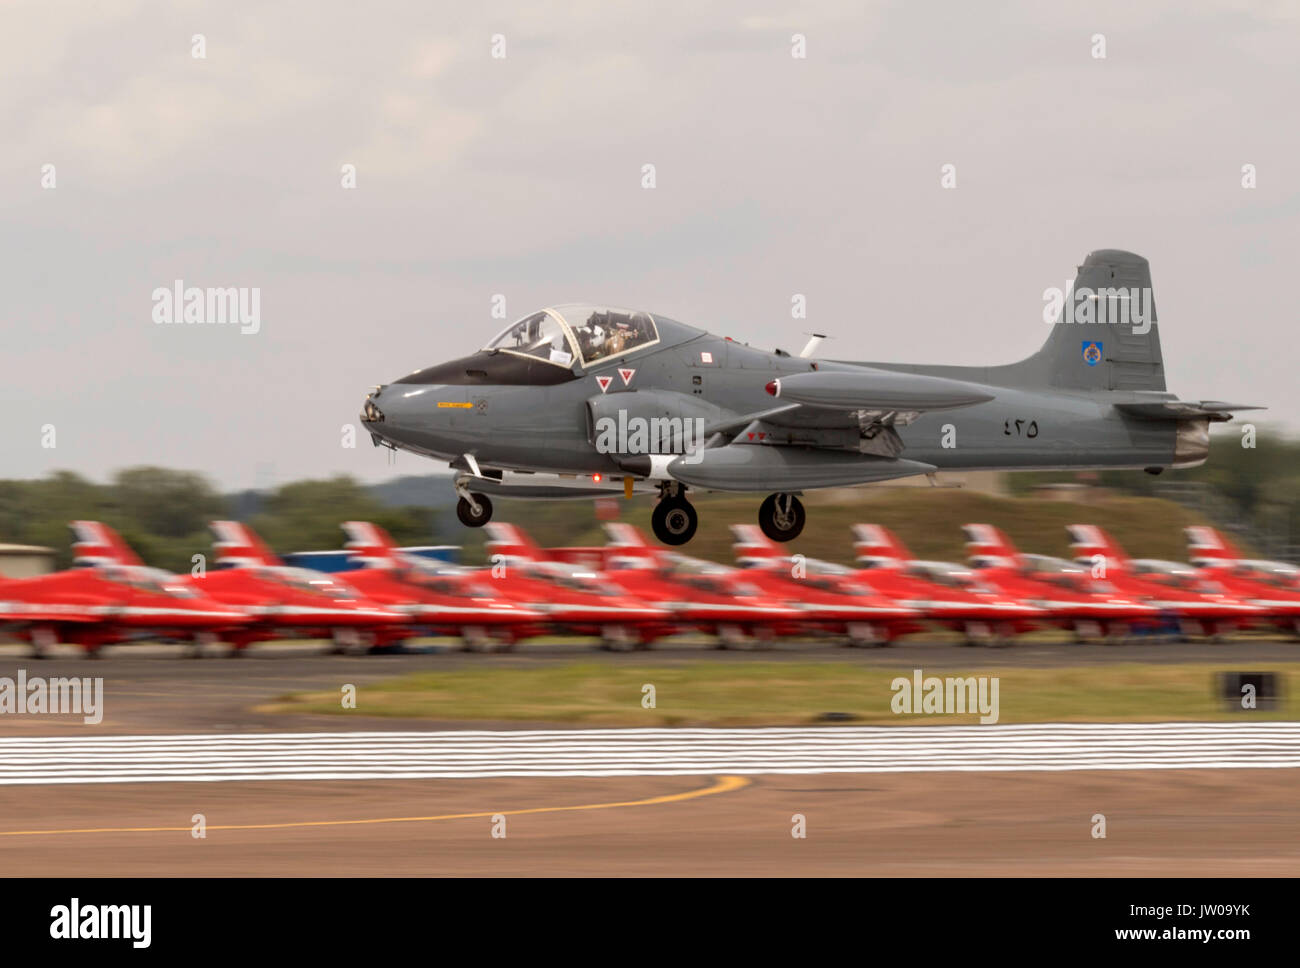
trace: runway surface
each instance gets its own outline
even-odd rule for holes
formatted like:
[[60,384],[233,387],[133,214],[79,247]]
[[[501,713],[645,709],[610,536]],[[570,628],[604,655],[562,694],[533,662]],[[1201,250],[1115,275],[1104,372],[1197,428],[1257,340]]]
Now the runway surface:
[[[996,651],[921,640],[892,649],[854,650],[819,644],[784,644],[771,650],[717,652],[693,644],[629,654],[600,653],[581,643],[527,647],[515,654],[320,655],[320,645],[263,646],[243,658],[191,660],[172,647],[122,647],[98,662],[67,651],[40,663],[14,647],[0,648],[0,674],[104,676],[105,719],[89,727],[77,716],[0,717],[0,875],[232,876],[739,875],[1300,876],[1300,768],[1300,736],[1285,722],[1111,726],[807,727],[800,730],[588,730],[521,723],[437,723],[369,718],[341,736],[339,716],[265,713],[263,705],[289,692],[318,691],[414,671],[482,665],[532,667],[578,659],[603,665],[731,663],[808,660],[942,671],[1013,665],[1107,667],[1114,662],[1234,662],[1245,668],[1274,668],[1300,659],[1298,643],[1263,641],[1110,647],[1027,643]],[[794,816],[806,818],[807,838],[791,837]],[[1097,814],[1107,817],[1107,837],[1094,837]],[[508,838],[493,837],[500,816],[507,820]],[[194,835],[201,816],[207,836]]]
[[[7,876],[573,876],[791,875],[886,876],[1295,876],[1300,873],[1300,769],[1171,770],[963,773],[725,777],[592,777],[441,780],[301,781],[0,786],[0,874]],[[1106,817],[1106,837],[1095,837],[1098,813]],[[796,816],[803,819],[805,837],[792,837]],[[201,838],[193,830],[200,817],[207,826]]]
[[0,740],[0,785],[173,782],[437,779],[871,773],[1300,768],[1300,723],[1039,724],[1027,725],[714,729],[629,729],[288,733],[89,737],[31,737]]

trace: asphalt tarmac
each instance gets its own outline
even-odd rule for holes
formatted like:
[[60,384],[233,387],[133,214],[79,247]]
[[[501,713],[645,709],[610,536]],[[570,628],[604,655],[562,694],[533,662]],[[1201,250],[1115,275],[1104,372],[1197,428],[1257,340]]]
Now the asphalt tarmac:
[[[84,783],[66,782],[0,786],[0,873],[7,875],[649,875],[1187,875],[1294,876],[1300,873],[1300,769],[1246,768],[1033,771],[570,776]],[[407,671],[468,664],[526,665],[568,659],[634,664],[683,662],[697,656],[723,662],[801,660],[897,665],[919,661],[929,670],[1002,665],[1103,665],[1113,662],[1240,662],[1243,668],[1297,661],[1300,646],[1289,641],[1105,646],[1026,644],[992,650],[912,640],[891,649],[859,650],[824,644],[785,644],[758,651],[719,651],[677,643],[646,652],[604,654],[583,643],[525,647],[515,654],[434,653],[385,656],[326,656],[319,645],[274,645],[233,660],[217,654],[198,660],[170,647],[122,646],[93,661],[70,651],[37,662],[18,647],[0,647],[0,675],[102,675],[112,698],[103,723],[93,727],[65,717],[4,716],[3,738],[210,735],[260,739],[267,732],[464,730],[466,725],[367,719],[344,731],[337,716],[258,714],[257,705],[286,693],[368,681]],[[1106,837],[1095,836],[1099,815],[1105,817]],[[201,814],[205,837],[192,835]]]

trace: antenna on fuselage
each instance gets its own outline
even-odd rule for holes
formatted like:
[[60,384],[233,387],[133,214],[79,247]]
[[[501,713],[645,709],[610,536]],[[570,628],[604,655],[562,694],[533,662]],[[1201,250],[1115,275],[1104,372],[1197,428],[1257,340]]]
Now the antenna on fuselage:
[[799,358],[809,358],[814,354],[824,340],[827,338],[825,334],[809,333],[809,339],[806,345],[799,353]]

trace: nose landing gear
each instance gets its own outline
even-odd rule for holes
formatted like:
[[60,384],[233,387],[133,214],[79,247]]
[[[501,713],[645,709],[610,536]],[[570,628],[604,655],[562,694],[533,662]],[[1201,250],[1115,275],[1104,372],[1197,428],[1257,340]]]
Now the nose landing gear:
[[768,496],[761,504],[758,515],[760,528],[769,539],[779,542],[790,541],[799,535],[803,529],[806,518],[804,507],[795,495],[788,493],[776,493]]
[[457,515],[462,524],[469,527],[480,527],[489,522],[492,516],[493,508],[489,499],[483,495],[466,491],[461,494],[456,507]]
[[682,489],[674,483],[661,488],[661,497],[652,514],[652,529],[655,535],[662,543],[675,546],[687,543],[693,536],[698,526],[698,514],[685,497]]

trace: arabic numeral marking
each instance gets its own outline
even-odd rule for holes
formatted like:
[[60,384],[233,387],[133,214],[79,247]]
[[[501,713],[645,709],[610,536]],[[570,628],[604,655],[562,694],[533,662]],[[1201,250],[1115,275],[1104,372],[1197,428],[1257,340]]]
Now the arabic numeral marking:
[[[1039,433],[1039,428],[1036,420],[1027,421],[1022,418],[1004,420],[1003,431],[1004,436],[1021,436],[1034,439]],[[1012,427],[1014,422],[1014,432]]]

